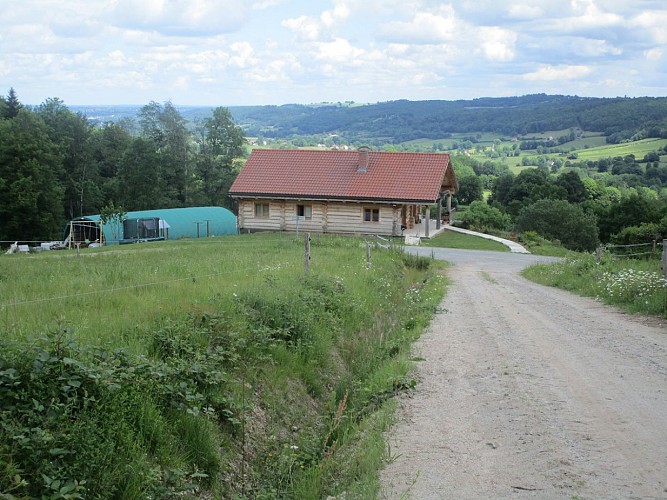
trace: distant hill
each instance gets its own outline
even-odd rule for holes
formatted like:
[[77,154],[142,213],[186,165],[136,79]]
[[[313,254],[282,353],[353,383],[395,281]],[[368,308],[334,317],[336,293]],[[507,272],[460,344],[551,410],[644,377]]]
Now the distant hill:
[[[228,107],[236,122],[243,127],[247,135],[281,138],[303,135],[338,134],[353,142],[402,142],[419,138],[439,139],[454,133],[490,132],[512,136],[573,128],[600,132],[619,140],[628,139],[642,129],[652,137],[667,137],[667,97],[613,98],[589,98],[570,96],[537,94],[516,97],[447,101],[442,100],[420,101],[401,100],[362,105],[346,103],[307,105],[290,104],[278,106],[234,106]],[[105,121],[135,116],[141,106],[71,106],[72,110],[79,111],[94,120]],[[191,121],[209,115],[213,107],[177,107],[182,116]]]

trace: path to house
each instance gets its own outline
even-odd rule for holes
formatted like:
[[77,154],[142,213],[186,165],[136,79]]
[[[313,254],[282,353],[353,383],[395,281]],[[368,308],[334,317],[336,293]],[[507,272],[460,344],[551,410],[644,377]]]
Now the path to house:
[[506,253],[414,248],[410,250],[455,262],[449,272],[452,282],[441,309],[416,346],[418,387],[414,393],[401,399],[399,421],[388,437],[392,458],[382,474],[384,499],[574,498],[667,498],[667,322],[629,316],[595,301],[531,283],[517,274],[521,268],[544,257]]

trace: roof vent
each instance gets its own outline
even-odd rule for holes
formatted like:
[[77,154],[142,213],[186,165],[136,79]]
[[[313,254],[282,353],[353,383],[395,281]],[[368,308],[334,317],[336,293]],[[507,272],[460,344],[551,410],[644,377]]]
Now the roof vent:
[[363,147],[359,147],[358,152],[359,157],[358,160],[357,172],[366,172],[368,168],[369,162],[369,154],[370,148],[366,146],[361,146]]

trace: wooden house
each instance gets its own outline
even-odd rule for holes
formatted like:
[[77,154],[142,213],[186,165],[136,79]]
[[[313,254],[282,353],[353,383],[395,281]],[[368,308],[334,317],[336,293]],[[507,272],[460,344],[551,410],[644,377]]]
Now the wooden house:
[[313,232],[371,234],[400,236],[405,228],[411,228],[418,222],[422,207],[437,204],[439,214],[444,200],[449,208],[451,196],[457,189],[457,182],[448,154],[424,153],[398,153],[371,151],[365,147],[355,151],[288,150],[254,149],[231,188],[230,195],[238,201],[238,226],[241,231],[290,231],[301,230]]

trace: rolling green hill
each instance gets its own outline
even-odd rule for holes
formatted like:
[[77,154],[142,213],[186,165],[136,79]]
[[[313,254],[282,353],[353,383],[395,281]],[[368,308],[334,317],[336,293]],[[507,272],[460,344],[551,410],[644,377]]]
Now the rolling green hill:
[[[609,142],[615,143],[630,139],[639,131],[644,131],[647,137],[667,137],[667,97],[603,98],[536,94],[518,97],[490,98],[450,101],[441,100],[419,101],[400,100],[370,104],[344,103],[297,104],[253,106],[230,106],[229,110],[237,123],[243,128],[247,136],[280,139],[313,135],[338,135],[346,142],[363,143],[377,146],[389,143],[395,144],[422,139],[445,140],[467,135],[481,135],[482,140],[489,134],[509,138],[519,136],[546,136],[552,132],[573,129],[596,132],[609,138]],[[100,122],[131,118],[139,111],[140,106],[73,106],[72,109]],[[175,106],[190,123],[210,115],[212,107]]]

